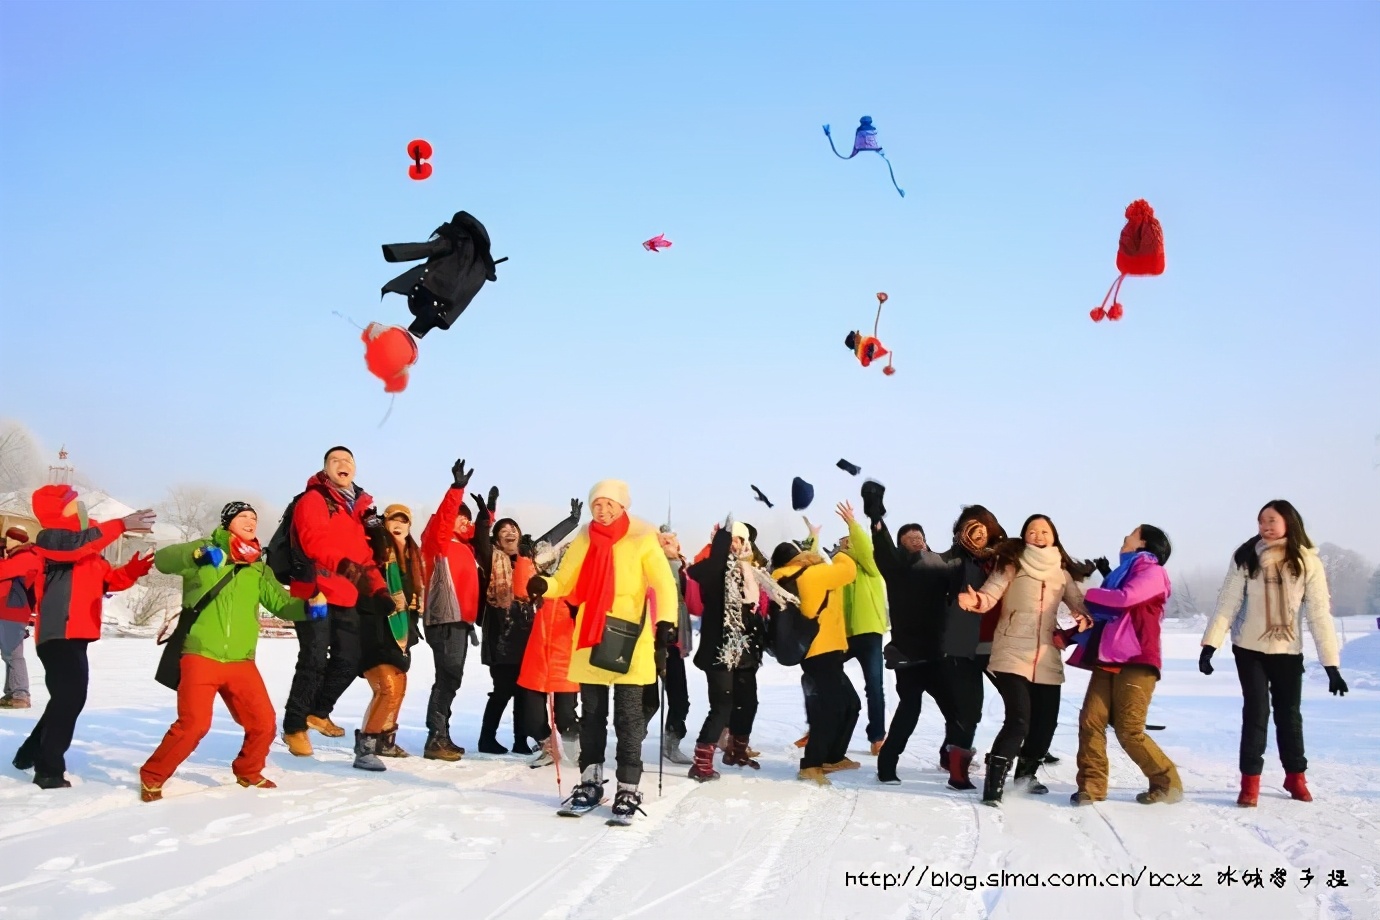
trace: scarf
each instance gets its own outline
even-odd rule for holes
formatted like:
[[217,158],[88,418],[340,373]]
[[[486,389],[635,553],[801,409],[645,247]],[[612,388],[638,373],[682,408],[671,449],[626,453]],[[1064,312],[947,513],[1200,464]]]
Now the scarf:
[[358,485],[354,485],[352,494],[348,496],[337,487],[323,471],[317,474],[317,480],[326,490],[331,497],[340,505],[346,508],[349,513],[353,514],[358,495],[362,490]]
[[410,613],[424,610],[424,587],[421,581],[423,570],[419,551],[410,540],[403,557],[399,557],[396,542],[390,536],[385,559],[381,566],[387,588],[394,605],[394,613],[389,616],[389,625],[392,636],[405,652],[410,629]]
[[1262,539],[1255,547],[1260,562],[1265,601],[1266,627],[1260,639],[1292,642],[1295,637],[1295,624],[1288,611],[1284,589],[1284,573],[1286,540],[1266,541]]
[[608,526],[593,521],[588,528],[589,548],[583,561],[573,594],[567,601],[585,609],[576,649],[592,648],[601,641],[608,614],[612,611],[615,595],[615,577],[613,555],[613,546],[627,534],[631,521],[625,513]]
[[493,552],[493,559],[486,601],[493,607],[505,610],[511,606],[514,596],[513,562],[505,551],[495,548]]
[[1037,580],[1046,581],[1052,579],[1062,566],[1062,554],[1057,546],[1041,547],[1027,544],[1021,554],[1018,561],[1020,569],[1028,576]]
[[995,536],[990,533],[987,534],[988,544],[982,547],[978,547],[975,542],[975,532],[984,526],[979,520],[969,520],[963,527],[958,536],[959,543],[966,551],[976,559],[986,559],[994,553],[992,542]]
[[258,560],[262,552],[260,543],[257,539],[250,541],[245,541],[231,534],[229,543],[231,561],[237,564],[249,564]]
[[723,619],[723,633],[717,663],[723,664],[731,670],[736,669],[749,648],[744,619],[744,608],[747,603],[746,595],[750,585],[755,587],[755,579],[746,573],[744,564],[738,560],[730,560],[726,568]]

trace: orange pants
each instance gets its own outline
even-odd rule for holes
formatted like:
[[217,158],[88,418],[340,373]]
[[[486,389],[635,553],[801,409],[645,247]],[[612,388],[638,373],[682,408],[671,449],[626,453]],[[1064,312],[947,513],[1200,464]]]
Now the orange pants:
[[219,694],[236,723],[243,727],[245,734],[243,746],[231,766],[236,777],[255,783],[262,779],[262,770],[276,730],[275,711],[254,660],[225,663],[193,654],[183,654],[180,664],[181,669],[177,698],[178,717],[140,772],[142,783],[160,787],[192,753],[211,728],[215,696]]
[[362,733],[367,734],[380,734],[395,730],[406,689],[406,674],[392,665],[382,664],[368,670],[364,674],[373,692],[373,696],[365,711]]

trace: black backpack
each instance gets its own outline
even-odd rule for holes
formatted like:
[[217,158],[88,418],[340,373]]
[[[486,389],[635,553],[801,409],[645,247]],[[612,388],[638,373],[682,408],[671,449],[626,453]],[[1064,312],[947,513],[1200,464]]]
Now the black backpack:
[[[813,619],[805,616],[797,604],[790,603],[783,606],[775,602],[771,603],[771,614],[768,620],[766,650],[781,664],[787,666],[799,665],[805,658],[820,629],[819,616],[827,606],[832,591],[826,593],[819,610]],[[799,598],[798,580],[806,569],[802,568],[797,574],[779,580],[779,586]]]
[[296,505],[306,492],[295,496],[286,508],[278,525],[265,549],[265,560],[267,566],[282,585],[286,586],[295,581],[310,582],[314,580],[314,570],[310,561],[301,551],[293,532],[293,517]]

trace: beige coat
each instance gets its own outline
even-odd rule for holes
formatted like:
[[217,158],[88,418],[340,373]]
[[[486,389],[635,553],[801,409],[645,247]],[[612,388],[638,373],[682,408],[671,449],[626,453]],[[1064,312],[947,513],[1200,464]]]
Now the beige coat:
[[1058,685],[1064,682],[1062,654],[1053,644],[1060,604],[1065,603],[1076,614],[1087,615],[1082,590],[1067,571],[1058,563],[1058,552],[1042,554],[1028,546],[1019,564],[996,570],[979,589],[980,613],[988,611],[1001,601],[1002,610],[993,639],[988,671],[1018,674],[1037,684]]
[[1289,617],[1295,626],[1293,640],[1262,637],[1266,629],[1265,584],[1260,569],[1255,578],[1248,578],[1246,570],[1232,563],[1219,594],[1216,611],[1203,636],[1202,645],[1219,648],[1225,640],[1229,629],[1233,645],[1267,654],[1302,655],[1302,620],[1305,609],[1319,661],[1324,666],[1339,666],[1339,649],[1330,608],[1330,596],[1321,560],[1314,549],[1302,548],[1303,576],[1297,578],[1286,565],[1283,569],[1283,591]]

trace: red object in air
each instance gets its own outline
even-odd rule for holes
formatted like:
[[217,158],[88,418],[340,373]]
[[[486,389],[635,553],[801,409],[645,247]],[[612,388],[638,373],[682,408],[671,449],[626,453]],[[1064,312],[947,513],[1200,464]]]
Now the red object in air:
[[409,369],[418,359],[418,349],[415,341],[407,330],[398,326],[385,326],[379,323],[371,323],[360,336],[365,345],[365,361],[369,372],[384,382],[386,393],[397,393],[405,390],[409,379]]
[[1089,312],[1094,322],[1101,322],[1104,318],[1114,321],[1119,320],[1125,311],[1117,300],[1122,282],[1128,276],[1153,276],[1162,274],[1165,268],[1163,231],[1151,205],[1145,199],[1136,199],[1125,210],[1127,222],[1121,233],[1116,263],[1120,275],[1113,283],[1100,306]]
[[429,159],[433,154],[432,146],[425,139],[416,139],[408,144],[408,155],[414,162],[408,169],[409,177],[414,180],[424,180],[430,177],[432,173],[432,165],[424,161]]
[[646,241],[642,244],[645,250],[654,252],[658,252],[662,249],[671,247],[673,243],[665,239],[665,234],[663,233],[655,237]]

